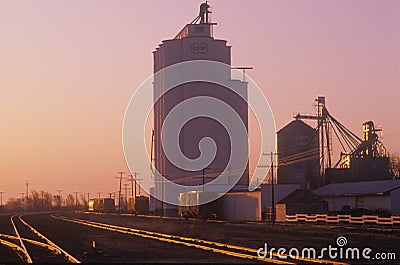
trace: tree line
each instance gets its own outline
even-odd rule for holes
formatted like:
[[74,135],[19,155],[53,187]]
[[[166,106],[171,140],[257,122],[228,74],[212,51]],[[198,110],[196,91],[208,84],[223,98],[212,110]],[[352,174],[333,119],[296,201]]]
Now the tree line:
[[32,190],[28,196],[22,196],[19,198],[10,198],[3,207],[4,210],[13,211],[25,211],[23,210],[31,211],[42,210],[65,209],[83,209],[87,207],[88,203],[87,198],[81,193],[77,196],[73,194],[69,194],[64,198],[60,195],[54,195],[48,192]]

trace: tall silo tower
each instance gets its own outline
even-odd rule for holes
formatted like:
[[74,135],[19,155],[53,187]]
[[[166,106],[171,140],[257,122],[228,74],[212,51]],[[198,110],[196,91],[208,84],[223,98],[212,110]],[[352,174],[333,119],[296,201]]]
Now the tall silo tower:
[[319,187],[319,139],[315,129],[311,127],[307,124],[297,118],[278,131],[277,134],[278,164],[278,184],[300,184],[301,189],[313,189]]
[[[247,130],[248,124],[247,83],[243,80],[232,80],[229,73],[229,81],[239,88],[241,96],[226,87],[214,83],[198,82],[191,82],[177,86],[165,93],[164,80],[155,80],[154,85],[154,94],[155,98],[163,94],[154,104],[154,165],[158,172],[170,181],[187,186],[196,186],[209,182],[218,176],[225,168],[229,159],[231,148],[228,133],[222,125],[216,121],[206,117],[200,117],[192,120],[185,125],[180,132],[179,137],[180,148],[183,154],[190,159],[194,159],[199,156],[199,141],[205,137],[211,137],[215,142],[218,150],[214,159],[210,165],[197,171],[189,171],[181,169],[169,161],[164,152],[162,142],[162,129],[165,118],[176,105],[185,100],[193,97],[206,96],[216,98],[230,105],[241,118]],[[231,65],[231,47],[227,45],[227,41],[214,38],[213,33],[213,27],[216,23],[211,23],[209,17],[209,6],[206,2],[200,6],[200,15],[189,24],[185,25],[183,29],[172,39],[162,41],[153,53],[154,57],[154,73],[174,64],[196,60],[209,60]],[[242,190],[247,189],[249,181],[248,163],[247,166],[232,190]],[[162,208],[170,215],[175,215],[176,207],[159,202],[156,207],[156,211]],[[155,180],[155,193],[158,198],[164,198],[164,183]],[[248,150],[242,150],[244,156],[248,156]],[[237,170],[232,167],[232,176]]]

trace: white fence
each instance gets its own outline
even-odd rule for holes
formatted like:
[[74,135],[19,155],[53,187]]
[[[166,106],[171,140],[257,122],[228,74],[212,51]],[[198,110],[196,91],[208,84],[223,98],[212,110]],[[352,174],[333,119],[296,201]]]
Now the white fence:
[[294,215],[286,215],[286,222],[305,222],[314,223],[321,222],[339,224],[339,223],[360,224],[367,224],[388,225],[400,225],[400,216],[383,217],[367,215],[360,216],[342,215],[312,214],[314,215],[308,214],[298,214]]

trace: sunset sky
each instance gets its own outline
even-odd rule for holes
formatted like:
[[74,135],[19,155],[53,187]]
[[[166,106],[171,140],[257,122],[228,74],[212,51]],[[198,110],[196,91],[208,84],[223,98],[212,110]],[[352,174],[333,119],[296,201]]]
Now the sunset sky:
[[[67,1],[33,1],[5,0],[0,3],[0,191],[4,191],[3,200],[18,196],[25,191],[25,181],[29,179],[30,189],[45,190],[54,194],[60,188],[64,196],[75,191],[106,194],[118,189],[117,170],[127,171],[121,143],[122,123],[125,109],[136,88],[153,73],[152,52],[162,40],[174,37],[184,25],[197,16],[201,1],[174,0],[162,1],[105,1],[101,0]],[[327,107],[332,115],[361,137],[363,121],[372,120],[383,128],[384,144],[389,152],[400,152],[400,1],[321,1],[317,0],[229,1],[209,1],[212,8],[212,21],[219,23],[214,29],[214,37],[227,40],[232,47],[233,66],[251,66],[255,69],[247,73],[262,89],[272,108],[278,129],[290,122],[294,113],[314,113],[313,100],[318,95],[326,95]]]

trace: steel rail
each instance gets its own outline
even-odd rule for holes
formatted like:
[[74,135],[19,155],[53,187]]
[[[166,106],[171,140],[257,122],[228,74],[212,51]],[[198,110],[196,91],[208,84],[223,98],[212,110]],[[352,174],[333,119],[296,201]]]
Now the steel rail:
[[25,225],[39,237],[46,241],[47,243],[47,245],[49,245],[55,249],[57,250],[57,252],[63,255],[67,258],[69,262],[74,263],[81,263],[81,262],[66,251],[53,242],[28,223],[24,220],[23,220],[21,216],[19,216],[20,221]]
[[11,216],[11,221],[13,228],[18,240],[19,240],[21,248],[22,248],[26,257],[26,263],[33,263],[33,261],[29,254],[23,241],[20,235],[16,225],[13,219],[16,215],[12,215],[14,216]]
[[12,248],[13,252],[14,250],[23,262],[27,262],[29,255],[24,250],[24,249],[16,244],[13,243],[6,240],[0,239],[0,245],[6,246],[7,247]]
[[[178,236],[143,230],[136,229],[127,227],[123,227],[114,225],[96,222],[85,220],[52,215],[53,218],[59,219],[76,223],[94,227],[113,231],[122,233],[135,234],[133,235],[156,237],[155,239],[165,241],[160,239],[174,240],[185,243],[192,244],[203,244],[215,247],[215,246],[227,249],[252,253],[252,255],[250,255],[251,259],[255,259],[268,262],[282,264],[292,264],[294,263],[274,259],[264,258],[259,258],[257,255],[258,250],[250,248],[216,242],[206,240],[187,237]],[[304,261],[312,263],[342,265],[347,263],[338,262],[334,261],[301,257],[296,257],[295,260]],[[272,256],[279,258],[283,257],[290,258],[294,258],[286,254],[278,254],[272,251]]]
[[[45,248],[54,253],[58,255],[63,253],[58,250],[58,249],[52,246],[42,242],[26,238],[22,238],[22,240],[28,243],[39,246],[40,247]],[[3,234],[0,234],[0,239],[3,238],[14,240],[18,240],[19,239],[15,236]]]
[[[116,226],[106,224],[85,222],[85,220],[73,219],[57,216],[52,215],[53,218],[65,221],[88,226],[105,230],[126,234],[132,235],[144,238],[151,239],[169,243],[177,244],[213,252],[239,258],[262,261],[277,264],[295,264],[295,263],[273,259],[265,258],[261,258],[257,256],[225,250],[214,247],[218,245],[212,244],[215,246],[206,246],[191,242],[186,242],[183,240],[179,240],[178,236],[167,235],[171,237],[171,238],[164,237],[160,236],[156,233],[150,234],[153,233],[148,231],[136,232],[141,230],[132,229],[134,231],[129,231],[130,229],[128,228],[123,229]],[[146,233],[143,232],[150,232]]]

